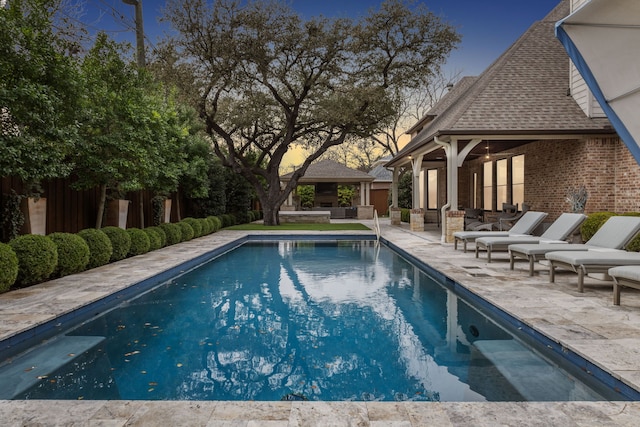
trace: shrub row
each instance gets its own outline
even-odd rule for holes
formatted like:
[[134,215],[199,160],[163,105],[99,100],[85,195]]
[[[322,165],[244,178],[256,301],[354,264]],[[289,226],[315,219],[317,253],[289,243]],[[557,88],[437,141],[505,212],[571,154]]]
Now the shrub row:
[[[583,223],[580,230],[582,241],[584,242],[588,241],[609,218],[618,214],[606,211],[604,212],[596,212],[588,215],[586,220]],[[626,246],[625,250],[636,252],[640,252],[640,234],[637,234]],[[621,214],[625,216],[640,216],[640,212],[628,212],[628,213]]]
[[[219,216],[210,216],[206,218],[186,218],[178,223],[165,223],[143,229],[131,228],[126,230],[115,227],[105,227],[101,229],[85,229],[76,234],[57,232],[47,236],[33,235],[23,235],[11,240],[8,244],[0,243],[0,293],[7,291],[13,286],[25,287],[50,279],[80,272],[130,257],[213,233],[224,227],[236,224],[236,218],[232,213]],[[252,221],[262,218],[259,211],[249,211],[248,218]]]

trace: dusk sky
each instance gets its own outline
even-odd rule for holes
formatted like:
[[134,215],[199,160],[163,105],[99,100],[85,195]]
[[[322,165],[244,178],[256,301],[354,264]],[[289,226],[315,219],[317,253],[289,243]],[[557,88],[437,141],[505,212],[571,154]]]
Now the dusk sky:
[[[423,2],[433,12],[447,22],[453,25],[462,36],[462,42],[449,58],[445,70],[449,72],[458,72],[464,75],[478,75],[515,41],[533,22],[541,19],[557,5],[560,0],[427,0]],[[106,30],[111,37],[119,41],[127,40],[134,43],[134,7],[126,4],[121,0],[86,0],[85,7],[81,20],[88,24],[91,31]],[[356,18],[365,14],[371,8],[377,8],[382,1],[375,0],[291,0],[289,4],[305,18],[321,14],[330,17],[350,16]],[[158,21],[165,0],[143,0],[144,23],[147,49],[152,48],[168,27],[161,26]]]

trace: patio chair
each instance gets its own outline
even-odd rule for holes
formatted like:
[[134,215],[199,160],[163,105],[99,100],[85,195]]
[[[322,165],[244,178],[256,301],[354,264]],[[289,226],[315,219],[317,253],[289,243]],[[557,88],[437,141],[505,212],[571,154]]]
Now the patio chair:
[[566,251],[550,252],[545,255],[546,259],[550,262],[550,282],[554,282],[556,268],[562,268],[572,270],[578,274],[578,292],[584,292],[584,276],[593,273],[608,273],[609,269],[618,266],[640,266],[640,253],[636,252],[629,252],[622,250],[608,251],[604,252],[592,249],[587,251]]
[[496,237],[514,235],[524,235],[531,234],[535,229],[544,219],[548,214],[543,212],[527,211],[517,223],[508,231],[460,231],[454,233],[454,249],[457,249],[458,241],[462,241],[464,244],[464,251],[466,254],[467,248],[467,243],[473,241],[481,237],[492,236]]
[[487,253],[488,262],[491,262],[491,256],[493,251],[507,251],[510,244],[523,244],[527,243],[531,244],[540,243],[567,243],[567,239],[574,233],[586,218],[586,215],[575,213],[563,213],[557,218],[541,236],[524,235],[524,236],[513,235],[504,237],[482,237],[476,239],[476,258],[479,258],[479,253],[483,248]]
[[503,204],[503,212],[498,217],[497,228],[502,231],[505,230],[509,230],[517,220],[519,220],[530,208],[529,204],[522,203],[522,210],[518,213],[518,204],[515,205]]
[[483,224],[482,218],[483,216],[483,210],[474,208],[464,208],[465,213],[464,220],[465,230],[472,230],[475,226],[479,224]]
[[637,289],[640,289],[640,266],[632,265],[634,266],[618,266],[608,269],[608,275],[614,280],[613,291],[613,305],[620,305],[621,290],[625,287]]
[[587,251],[591,249],[597,249],[601,251],[621,250],[635,235],[640,229],[640,217],[624,216],[614,216],[609,218],[591,238],[583,244],[560,244],[554,243],[522,244],[512,244],[508,246],[510,257],[510,269],[514,270],[514,263],[516,258],[521,258],[529,260],[529,275],[534,276],[534,263],[539,260],[545,258],[546,254],[559,251]]

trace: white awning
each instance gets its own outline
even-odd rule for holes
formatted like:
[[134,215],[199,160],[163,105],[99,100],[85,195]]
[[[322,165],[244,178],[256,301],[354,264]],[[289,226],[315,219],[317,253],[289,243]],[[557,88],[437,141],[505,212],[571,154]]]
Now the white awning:
[[640,161],[640,0],[590,0],[566,18],[556,23],[556,36],[564,46],[573,62],[616,130],[639,164]]

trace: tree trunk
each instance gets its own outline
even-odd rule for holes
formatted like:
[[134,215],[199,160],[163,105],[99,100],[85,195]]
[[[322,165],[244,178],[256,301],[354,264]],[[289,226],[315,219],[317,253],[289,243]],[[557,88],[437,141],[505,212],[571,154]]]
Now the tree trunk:
[[263,204],[264,221],[264,225],[271,226],[280,225],[279,218],[279,207],[275,207],[267,204]]
[[145,228],[145,223],[144,202],[144,194],[143,190],[139,190],[139,197],[140,197],[139,201],[140,219],[140,229]]
[[100,196],[96,221],[96,228],[99,229],[102,227],[102,221],[104,214],[105,207],[106,201],[106,192],[107,188],[106,184],[104,184],[100,186]]

